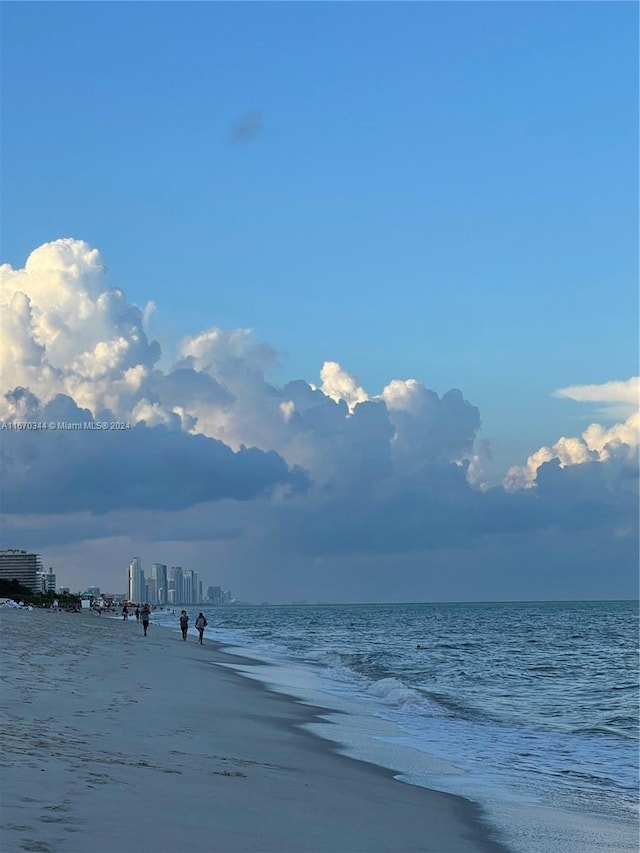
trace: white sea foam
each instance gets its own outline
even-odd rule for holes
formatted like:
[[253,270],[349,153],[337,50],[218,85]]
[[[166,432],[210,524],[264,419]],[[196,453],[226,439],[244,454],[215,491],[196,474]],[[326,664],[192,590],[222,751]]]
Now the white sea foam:
[[409,707],[416,708],[422,708],[425,704],[423,699],[418,692],[406,686],[399,680],[395,678],[385,678],[373,682],[368,688],[368,692],[373,696],[378,698],[386,704],[399,706],[405,708]]

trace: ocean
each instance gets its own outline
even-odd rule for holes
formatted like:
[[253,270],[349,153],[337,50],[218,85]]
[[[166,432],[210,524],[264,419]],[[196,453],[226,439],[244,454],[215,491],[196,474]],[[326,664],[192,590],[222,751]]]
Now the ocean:
[[[588,853],[638,850],[638,627],[638,605],[634,602],[547,602],[539,603],[483,603],[243,606],[189,608],[192,625],[199,608],[204,610],[209,624],[205,635],[233,647],[233,652],[262,662],[263,666],[232,666],[272,688],[326,709],[331,724],[310,723],[312,731],[337,743],[344,754],[391,768],[402,781],[468,797],[482,806],[487,821],[512,853]],[[152,621],[177,626],[177,613],[155,613]]]

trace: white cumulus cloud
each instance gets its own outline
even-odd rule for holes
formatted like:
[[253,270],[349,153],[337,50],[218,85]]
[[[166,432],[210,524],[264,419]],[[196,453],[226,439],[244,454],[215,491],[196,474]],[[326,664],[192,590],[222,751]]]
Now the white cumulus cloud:
[[599,384],[581,385],[574,385],[558,389],[554,392],[554,396],[573,400],[579,402],[601,403],[605,405],[601,410],[603,414],[618,418],[625,419],[640,407],[640,378],[636,376],[623,381],[619,380]]
[[[67,394],[81,406],[95,412],[104,407],[123,415],[126,411],[116,411],[128,398],[135,397],[145,376],[150,372],[160,355],[159,344],[147,340],[142,311],[128,302],[122,291],[107,284],[105,267],[98,251],[80,240],[61,239],[43,245],[31,253],[23,269],[15,270],[8,264],[0,265],[0,316],[2,325],[0,343],[0,372],[3,388],[27,387],[45,404],[58,394]],[[6,404],[0,416],[8,415]]]
[[321,389],[325,395],[336,401],[345,400],[351,412],[358,403],[367,401],[369,397],[367,393],[358,383],[356,378],[341,367],[339,363],[332,361],[325,361],[319,373],[322,381]]
[[535,487],[540,466],[557,459],[561,468],[595,462],[604,463],[615,457],[632,462],[636,460],[640,437],[640,413],[635,412],[623,423],[607,428],[595,423],[589,426],[580,437],[562,437],[551,447],[543,447],[528,457],[524,466],[513,466],[507,473],[504,480],[505,487],[510,491]]
[[640,420],[639,403],[640,385],[638,376],[627,380],[585,385],[573,385],[554,391],[554,396],[586,403],[602,403],[607,405],[602,414],[623,416],[624,421],[609,427],[596,423],[591,424],[579,437],[561,438],[551,447],[542,447],[530,456],[524,465],[511,467],[504,478],[504,485],[509,491],[535,488],[539,469],[546,463],[557,460],[562,468],[596,462],[603,463],[615,459],[637,462],[640,437]]

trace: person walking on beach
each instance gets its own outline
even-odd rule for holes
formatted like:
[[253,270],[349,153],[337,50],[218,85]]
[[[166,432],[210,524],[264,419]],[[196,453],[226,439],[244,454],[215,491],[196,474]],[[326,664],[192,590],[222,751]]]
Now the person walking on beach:
[[197,628],[199,635],[199,643],[203,645],[203,636],[204,630],[208,623],[202,612],[200,612],[195,622],[195,627]]
[[140,610],[138,606],[137,605],[135,611],[136,621],[139,622],[140,620]]
[[144,631],[144,636],[147,636],[148,626],[149,628],[150,613],[150,609],[148,604],[143,605],[143,606],[140,614]]
[[123,608],[122,613],[123,617],[123,621],[126,621],[128,618],[129,613],[128,608],[126,605]]
[[182,610],[180,618],[180,626],[183,640],[186,641],[187,639],[187,634],[188,628],[189,618],[186,612],[186,610]]

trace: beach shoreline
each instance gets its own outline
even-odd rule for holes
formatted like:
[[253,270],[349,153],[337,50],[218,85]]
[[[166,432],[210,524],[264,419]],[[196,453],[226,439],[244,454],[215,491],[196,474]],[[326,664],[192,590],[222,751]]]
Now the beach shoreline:
[[250,665],[244,656],[236,661],[222,644],[208,640],[201,647],[191,636],[185,644],[177,631],[153,625],[145,638],[140,625],[87,613],[59,614],[39,611],[3,611],[2,731],[3,735],[0,844],[4,850],[79,851],[90,848],[98,853],[170,851],[187,846],[221,853],[275,851],[338,853],[417,851],[436,853],[505,853],[474,802],[397,781],[390,770],[339,754],[331,740],[306,730],[304,724],[323,722],[323,710],[271,690],[231,669],[234,662]]

